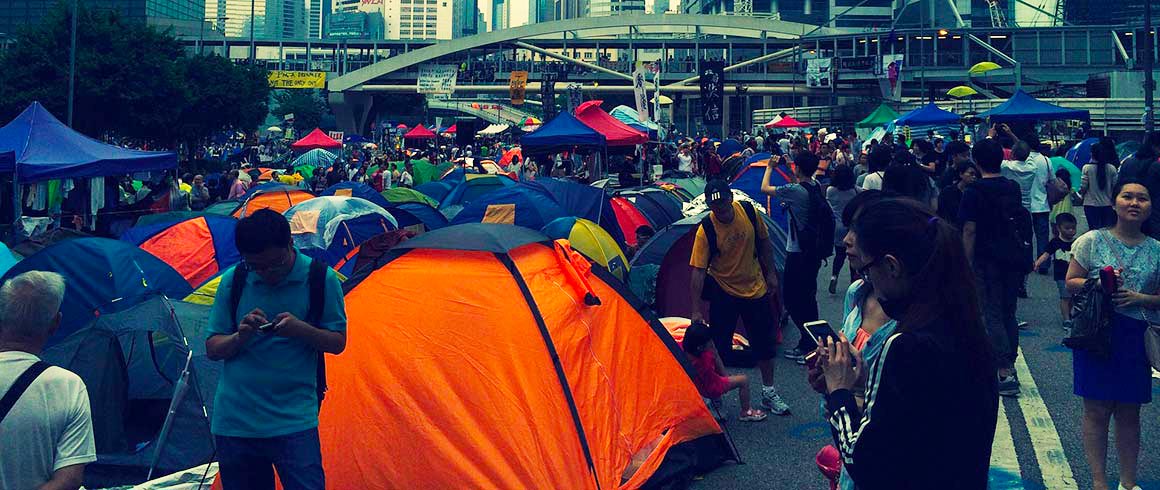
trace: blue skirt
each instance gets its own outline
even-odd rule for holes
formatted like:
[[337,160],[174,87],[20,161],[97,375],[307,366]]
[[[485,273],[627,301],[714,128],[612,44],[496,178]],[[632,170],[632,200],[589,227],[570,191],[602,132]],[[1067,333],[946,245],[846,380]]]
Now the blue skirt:
[[1144,341],[1144,334],[1148,325],[1146,321],[1136,319],[1115,313],[1112,318],[1112,330],[1111,335],[1112,353],[1110,358],[1105,360],[1093,355],[1087,351],[1079,349],[1073,351],[1073,366],[1074,394],[1087,399],[1139,404],[1149,403],[1152,398],[1150,365],[1148,361]]

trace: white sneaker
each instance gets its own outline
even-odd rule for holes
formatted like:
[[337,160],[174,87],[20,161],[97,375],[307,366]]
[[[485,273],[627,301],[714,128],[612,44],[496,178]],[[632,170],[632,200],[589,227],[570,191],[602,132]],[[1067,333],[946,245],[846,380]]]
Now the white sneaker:
[[[1134,486],[1131,490],[1142,490],[1142,488],[1141,487],[1137,485],[1138,486]],[[1118,489],[1121,490],[1128,490],[1127,488],[1121,485],[1118,485]]]
[[767,386],[762,388],[762,405],[772,413],[776,415],[782,416],[790,414],[790,409],[780,396],[775,387]]
[[1153,368],[1152,371],[1152,377],[1155,378],[1160,379],[1160,371],[1157,370]]

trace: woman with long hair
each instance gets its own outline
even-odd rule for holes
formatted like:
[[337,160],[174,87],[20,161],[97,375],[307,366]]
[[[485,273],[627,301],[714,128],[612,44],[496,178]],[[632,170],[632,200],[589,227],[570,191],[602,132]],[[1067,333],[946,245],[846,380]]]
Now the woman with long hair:
[[[986,488],[998,406],[998,395],[994,356],[983,327],[973,278],[958,228],[909,199],[888,199],[867,205],[856,218],[847,237],[851,260],[861,264],[861,276],[874,286],[883,314],[898,321],[896,331],[885,340],[875,360],[869,365],[845,335],[824,341],[818,354],[828,394],[826,412],[846,470],[859,489]],[[865,409],[860,408],[852,390],[862,382],[865,387]]]
[[1091,230],[1074,241],[1066,282],[1067,288],[1074,293],[1082,290],[1089,279],[1100,278],[1100,269],[1111,266],[1117,275],[1116,293],[1112,295],[1111,355],[1102,357],[1082,349],[1075,350],[1073,356],[1074,393],[1083,398],[1083,439],[1086,458],[1092,472],[1094,490],[1109,490],[1106,468],[1109,424],[1113,418],[1116,426],[1116,448],[1118,453],[1120,489],[1139,490],[1136,484],[1140,444],[1140,407],[1152,399],[1150,368],[1144,344],[1144,336],[1150,321],[1160,321],[1160,247],[1160,242],[1145,234],[1144,227],[1152,211],[1151,194],[1140,181],[1126,180],[1116,184],[1112,191],[1115,221],[1110,227]]
[[1112,208],[1112,189],[1117,180],[1117,169],[1119,161],[1114,142],[1111,138],[1103,137],[1093,147],[1091,162],[1083,165],[1081,172],[1081,182],[1080,193],[1083,197],[1084,214],[1087,220],[1088,228],[1094,230],[1113,225],[1116,220],[1116,215]]
[[843,240],[847,230],[840,218],[843,214],[844,207],[858,194],[859,190],[855,185],[854,169],[848,165],[838,165],[834,167],[830,185],[826,190],[826,198],[835,218],[835,230],[834,257],[831,276],[828,290],[830,294],[836,294],[837,280],[845,262],[846,256]]

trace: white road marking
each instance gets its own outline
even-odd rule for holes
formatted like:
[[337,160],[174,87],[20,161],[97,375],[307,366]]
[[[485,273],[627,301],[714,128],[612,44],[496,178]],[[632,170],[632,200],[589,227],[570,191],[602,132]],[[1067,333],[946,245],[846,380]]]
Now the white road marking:
[[1020,348],[1016,362],[1016,371],[1021,384],[1021,395],[1017,398],[1026,423],[1035,456],[1043,478],[1045,488],[1056,490],[1065,490],[1078,488],[1055,425],[1036,385]]
[[1005,476],[1009,475],[1014,478],[1018,479],[1019,483],[1001,487],[1004,490],[1023,490],[1022,475],[1006,411],[1002,399],[998,406],[998,416],[992,451],[991,468],[999,470]]

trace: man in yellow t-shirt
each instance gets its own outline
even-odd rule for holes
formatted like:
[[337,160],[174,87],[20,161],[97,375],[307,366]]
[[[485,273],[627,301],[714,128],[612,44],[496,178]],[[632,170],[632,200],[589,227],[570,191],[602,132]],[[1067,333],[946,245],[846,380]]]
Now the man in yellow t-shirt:
[[716,180],[708,183],[704,193],[711,212],[697,229],[690,260],[693,271],[691,283],[691,320],[702,323],[706,318],[701,310],[702,298],[708,298],[710,326],[718,352],[728,355],[732,350],[732,337],[739,317],[743,320],[751,346],[757,358],[762,380],[762,404],[776,415],[789,415],[789,407],[781,398],[773,384],[773,359],[776,355],[774,321],[771,314],[768,295],[777,293],[778,279],[768,230],[752,204],[733,202],[732,193],[725,181]]

